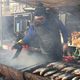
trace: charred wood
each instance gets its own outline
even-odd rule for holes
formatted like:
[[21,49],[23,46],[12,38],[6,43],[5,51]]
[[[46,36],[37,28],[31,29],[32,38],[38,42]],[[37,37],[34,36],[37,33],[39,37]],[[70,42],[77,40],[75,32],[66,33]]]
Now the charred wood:
[[29,73],[25,72],[21,72],[13,68],[9,67],[5,65],[0,64],[0,77],[3,77],[3,80],[50,80],[50,78],[40,76]]

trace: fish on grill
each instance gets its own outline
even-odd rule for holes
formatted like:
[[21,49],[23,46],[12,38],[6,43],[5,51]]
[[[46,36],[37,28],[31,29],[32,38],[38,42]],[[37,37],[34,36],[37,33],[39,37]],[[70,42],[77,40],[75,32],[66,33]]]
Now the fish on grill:
[[48,69],[50,67],[57,68],[55,69],[60,70],[66,67],[66,65],[58,62],[54,62],[56,63],[50,63],[48,66],[47,64]]
[[79,78],[76,76],[80,76],[80,70],[78,65],[78,68],[76,64],[75,66],[70,64],[69,66],[69,64],[65,64],[61,62],[62,63],[58,62],[53,62],[55,63],[51,63],[46,66],[44,66],[46,67],[41,70],[42,69],[36,69],[34,72],[36,71],[37,73],[38,71],[40,76],[49,77],[47,76],[51,77],[51,80],[70,80],[75,78],[73,77],[75,77]]
[[57,72],[59,73],[56,73],[51,76],[51,80],[53,80],[61,74],[62,73]]
[[54,79],[57,80],[70,80],[74,77],[76,76],[69,73],[63,73],[59,75]]
[[54,63],[50,63],[46,66],[48,67],[53,66],[57,66],[62,64],[64,63],[56,62],[52,62]]
[[40,75],[43,70],[44,72],[45,68],[38,68],[40,69],[36,69],[36,70],[32,72],[35,74],[39,74]]
[[[56,68],[51,67],[49,68],[45,67],[47,68],[41,68],[37,69],[34,71],[33,72],[33,73],[38,74],[43,76],[46,75],[44,76],[49,75],[52,73],[53,73],[57,71]],[[50,73],[46,74],[47,72],[51,71]]]
[[55,76],[55,80],[61,80],[65,75],[66,74],[62,73],[56,77]]
[[44,76],[51,76],[51,75],[56,73],[58,71],[56,70],[52,71],[49,71],[44,74]]
[[73,67],[66,67],[64,68],[60,71],[68,73],[66,72],[71,72],[76,69]]
[[80,69],[77,69],[73,71],[73,75],[74,74],[78,76],[80,76]]
[[80,76],[75,76],[77,77],[72,78],[72,80],[79,80],[80,78]]
[[72,74],[68,74],[66,75],[61,79],[64,80],[70,80],[74,77],[76,76]]
[[48,67],[53,66],[59,63],[60,62],[53,62],[51,63],[50,63],[46,66]]

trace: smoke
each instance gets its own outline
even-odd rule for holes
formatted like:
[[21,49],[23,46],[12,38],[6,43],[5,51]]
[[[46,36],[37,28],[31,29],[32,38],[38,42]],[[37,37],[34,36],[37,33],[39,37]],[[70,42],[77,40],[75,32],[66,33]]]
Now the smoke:
[[[34,52],[29,52],[26,50],[22,50],[20,54],[17,58],[13,59],[13,57],[15,54],[16,50],[11,51],[13,50],[2,50],[1,48],[0,53],[0,63],[3,64],[13,67],[17,69],[18,69],[31,66],[38,64],[45,63],[46,61],[44,57],[42,56],[40,56],[39,52],[38,54]],[[6,44],[4,45],[8,44],[12,45],[13,43],[10,41],[13,40],[14,36],[12,35],[13,33],[13,29],[14,31],[12,23],[12,21],[13,23],[12,18],[8,17],[4,17],[2,23],[3,21],[3,39],[4,43],[2,44]]]
[[[67,28],[69,36],[73,31],[80,31],[80,15],[79,17],[80,13],[79,7],[80,8],[77,4],[76,6],[63,6],[58,9],[60,13],[59,12],[60,16],[66,15],[65,16],[65,21],[66,19],[65,24],[66,29]],[[63,22],[63,21],[62,20],[62,22]]]
[[11,40],[9,39],[13,38],[14,29],[13,22],[13,16],[3,16],[2,19],[2,31],[3,35],[2,33],[3,39],[4,40]]
[[13,55],[14,56],[16,51],[15,50],[11,51],[5,50],[0,51],[0,63],[3,64],[13,67],[17,69],[24,69],[22,68],[33,66],[37,64],[37,65],[44,64],[45,64],[46,60],[47,61],[46,57],[41,56],[39,53],[37,53],[31,52],[31,53],[23,49],[19,56],[17,58],[13,59]]
[[[45,56],[41,55],[41,53],[31,52],[26,51],[28,50],[22,50],[20,54],[17,58],[13,59],[13,57],[15,54],[16,50],[11,51],[13,50],[0,50],[0,63],[3,64],[14,67],[14,68],[18,69],[31,66],[38,64],[42,64],[46,62],[47,60],[46,56],[44,55]],[[6,44],[4,45],[8,44],[12,45],[13,43],[12,44],[14,36],[13,35],[14,32],[13,29],[14,31],[13,26],[14,28],[13,23],[13,17],[3,17],[2,23],[3,22],[2,24],[3,28],[3,32],[2,30],[3,35],[0,36],[3,36],[3,44]]]
[[[45,63],[46,61],[45,57],[41,56],[40,55],[39,53],[29,52],[25,50],[22,50],[21,54],[15,59],[14,60],[17,64],[21,66],[26,67],[32,66],[38,64],[38,65],[41,64]],[[19,66],[19,68],[20,68],[20,67]]]

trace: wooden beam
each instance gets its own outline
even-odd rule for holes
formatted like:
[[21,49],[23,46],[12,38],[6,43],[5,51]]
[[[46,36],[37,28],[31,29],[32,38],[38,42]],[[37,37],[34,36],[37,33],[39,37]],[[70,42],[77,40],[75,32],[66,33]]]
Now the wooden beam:
[[[44,3],[46,6],[48,5],[48,6],[51,6],[52,7],[53,6],[53,7],[59,7],[59,6],[76,6],[76,5],[80,5],[80,0],[39,0]],[[31,5],[36,5],[37,2],[37,0],[14,0],[19,2],[22,2],[26,4],[26,3]],[[46,4],[48,4],[46,5]]]

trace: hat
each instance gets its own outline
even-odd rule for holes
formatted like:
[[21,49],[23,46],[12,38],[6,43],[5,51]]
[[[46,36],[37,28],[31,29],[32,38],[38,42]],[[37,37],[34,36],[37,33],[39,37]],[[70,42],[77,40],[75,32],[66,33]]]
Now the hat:
[[43,5],[42,3],[38,3],[37,7],[35,9],[34,16],[45,16],[46,14],[46,9]]

